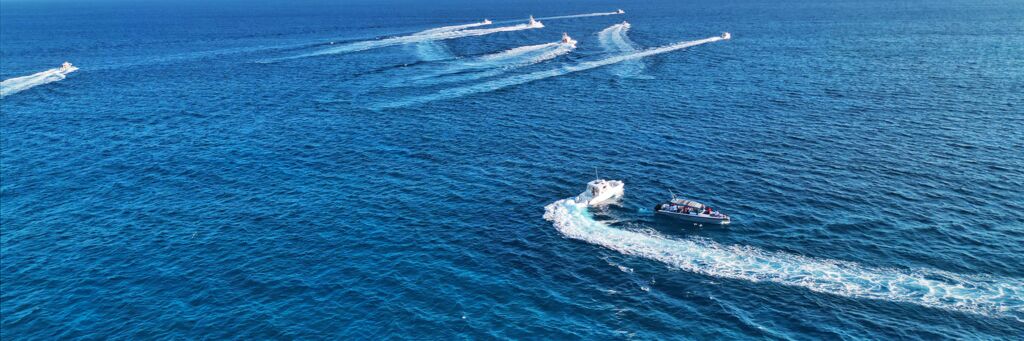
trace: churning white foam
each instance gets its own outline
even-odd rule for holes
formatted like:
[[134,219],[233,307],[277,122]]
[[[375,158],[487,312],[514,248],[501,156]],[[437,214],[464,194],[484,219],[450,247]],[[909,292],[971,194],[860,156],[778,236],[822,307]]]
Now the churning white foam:
[[614,64],[626,61],[635,60],[707,43],[723,40],[723,37],[711,37],[698,40],[682,42],[632,53],[618,55],[599,60],[585,62],[560,68],[517,75],[469,86],[445,89],[430,95],[389,102],[376,105],[372,109],[383,109],[410,106],[440,100],[456,98],[474,94],[493,91],[510,86],[523,84],[535,81]]
[[1008,316],[1021,320],[1024,316],[1024,280],[981,275],[961,275],[943,271],[922,269],[906,270],[867,267],[853,262],[814,258],[781,252],[772,252],[748,246],[722,245],[706,239],[679,239],[666,237],[652,232],[644,233],[613,228],[593,218],[586,205],[570,199],[562,199],[546,206],[544,216],[564,236],[607,248],[624,254],[658,261],[683,270],[710,276],[760,282],[769,282],[808,289],[812,291],[848,297],[903,302],[929,307],[996,317]]
[[[631,53],[638,50],[637,45],[630,40],[627,35],[631,25],[627,23],[620,23],[609,27],[603,30],[598,33],[599,43],[606,52],[613,53]],[[642,72],[645,67],[641,60],[631,60],[619,64],[612,68],[612,72],[621,77],[638,77]]]
[[40,72],[30,75],[8,79],[0,82],[0,98],[41,85],[50,83],[62,80],[66,78],[67,74],[76,71],[78,67],[73,67],[66,71],[62,71],[56,68]]

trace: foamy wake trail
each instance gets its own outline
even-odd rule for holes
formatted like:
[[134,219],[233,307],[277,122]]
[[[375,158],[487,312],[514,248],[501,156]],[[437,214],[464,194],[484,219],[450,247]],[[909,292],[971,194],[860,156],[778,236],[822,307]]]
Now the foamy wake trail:
[[[424,61],[434,61],[454,58],[445,46],[435,41],[424,41],[416,44],[415,48],[417,56]],[[413,35],[428,35],[463,30],[476,27],[490,25],[490,22],[479,22],[475,23],[465,24],[460,25],[446,26],[427,30],[416,33]]]
[[813,258],[782,252],[772,252],[748,246],[722,245],[706,239],[673,239],[653,233],[643,233],[614,228],[593,219],[586,205],[565,198],[546,206],[544,216],[564,236],[614,250],[623,254],[655,260],[683,270],[710,276],[759,282],[763,281],[804,288],[812,291],[848,297],[903,302],[929,307],[996,317],[1011,317],[1021,320],[1024,316],[1024,280],[981,275],[964,275],[927,269],[905,270],[866,267],[854,262]]
[[[620,23],[609,27],[599,32],[598,36],[600,45],[609,53],[631,53],[638,51],[637,45],[630,40],[627,35],[630,25],[626,23]],[[632,60],[619,64],[612,68],[612,72],[621,77],[639,77],[645,67],[641,60]]]
[[373,109],[380,109],[395,108],[426,103],[439,100],[452,99],[474,94],[493,91],[507,87],[592,69],[600,67],[679,50],[724,39],[720,37],[712,37],[699,40],[682,42],[632,53],[623,54],[599,60],[585,62],[560,68],[523,74],[485,82],[469,86],[445,89],[430,95],[405,99],[376,105]]
[[348,53],[398,45],[454,39],[475,36],[479,36],[502,32],[508,32],[538,28],[544,27],[540,25],[519,24],[519,25],[507,26],[483,29],[473,29],[439,32],[427,34],[416,34],[366,41],[350,43],[296,56],[282,58],[277,60],[284,60],[326,55]]
[[462,30],[481,26],[490,25],[490,22],[476,22],[478,23],[465,24],[459,25],[447,26],[431,29],[415,33],[415,35],[426,35],[446,32]]
[[62,80],[66,78],[67,73],[77,70],[77,67],[67,72],[62,72],[58,69],[54,68],[27,76],[18,77],[5,80],[0,83],[0,98],[41,85],[50,83]]
[[[574,50],[575,46],[556,42],[552,43],[525,46],[519,47],[496,53],[482,56],[458,63],[453,63],[440,70],[419,75],[412,78],[412,82],[419,85],[471,80],[494,76],[512,69],[535,64],[562,56]],[[465,75],[461,73],[471,72]]]

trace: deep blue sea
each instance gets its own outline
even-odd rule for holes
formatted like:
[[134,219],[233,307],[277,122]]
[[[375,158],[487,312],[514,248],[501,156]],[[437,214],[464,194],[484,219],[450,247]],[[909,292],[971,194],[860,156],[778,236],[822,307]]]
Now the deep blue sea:
[[[1021,339],[1024,328],[1024,3],[1015,0],[891,1],[523,1],[339,1],[97,2],[0,0],[0,79],[6,80],[0,110],[0,332],[2,340],[101,339],[847,339]],[[729,227],[691,226],[655,217],[650,211],[671,193],[708,203],[734,219]],[[588,208],[563,200],[582,192],[597,170],[600,177],[625,181],[625,197],[617,204]],[[63,78],[51,70],[66,60],[81,68]],[[575,48],[558,42],[563,31],[579,42]],[[543,22],[543,29],[525,25],[529,14]]]

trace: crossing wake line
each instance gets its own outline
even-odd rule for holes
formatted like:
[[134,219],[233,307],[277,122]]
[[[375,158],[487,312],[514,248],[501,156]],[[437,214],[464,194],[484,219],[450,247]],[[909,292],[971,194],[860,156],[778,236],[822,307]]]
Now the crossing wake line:
[[428,41],[415,44],[414,48],[415,50],[415,54],[423,61],[433,61],[446,60],[455,58],[446,46],[436,41]]
[[653,233],[644,233],[615,228],[594,219],[585,204],[569,199],[562,199],[546,206],[544,216],[563,236],[613,250],[623,254],[657,261],[682,270],[709,276],[757,282],[770,282],[838,296],[909,303],[927,307],[994,317],[1010,317],[1024,322],[1024,280],[983,275],[965,275],[930,269],[914,269],[906,270],[869,267],[853,262],[808,257],[782,252],[774,252],[747,246],[723,245],[704,239],[683,239],[671,238]]
[[433,94],[394,101],[375,105],[372,109],[382,109],[402,107],[421,104],[439,100],[453,99],[469,95],[493,91],[507,87],[588,70],[600,67],[648,57],[730,38],[729,34],[725,33],[721,36],[712,37],[693,41],[686,41],[655,48],[648,49],[632,53],[622,54],[598,60],[583,62],[577,64],[554,69],[523,74],[485,82],[468,86],[444,89]]
[[[519,47],[496,53],[477,57],[469,60],[449,63],[439,70],[428,72],[411,77],[410,82],[416,85],[426,85],[477,79],[498,75],[512,69],[540,63],[567,54],[575,49],[575,43],[555,42],[543,44],[533,45]],[[402,85],[409,84],[403,81]]]
[[[592,17],[603,16],[618,15],[626,13],[623,10],[619,9],[618,10],[609,12],[601,12],[581,14],[569,15],[556,16],[542,17],[536,19],[538,20],[555,20],[568,19],[579,18]],[[515,21],[500,21],[497,23],[504,23],[513,22]]]
[[[426,41],[415,44],[416,55],[423,61],[435,61],[455,58],[447,48],[447,47],[436,41]],[[448,26],[430,29],[413,34],[415,35],[428,35],[449,32],[458,31],[493,24],[490,20],[485,19],[483,21],[474,23]]]

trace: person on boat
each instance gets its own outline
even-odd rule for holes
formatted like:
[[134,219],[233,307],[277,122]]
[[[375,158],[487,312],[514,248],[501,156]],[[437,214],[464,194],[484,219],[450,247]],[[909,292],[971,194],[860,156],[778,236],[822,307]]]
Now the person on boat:
[[711,207],[707,206],[705,206],[705,213],[709,215],[711,215],[713,210],[712,209]]

